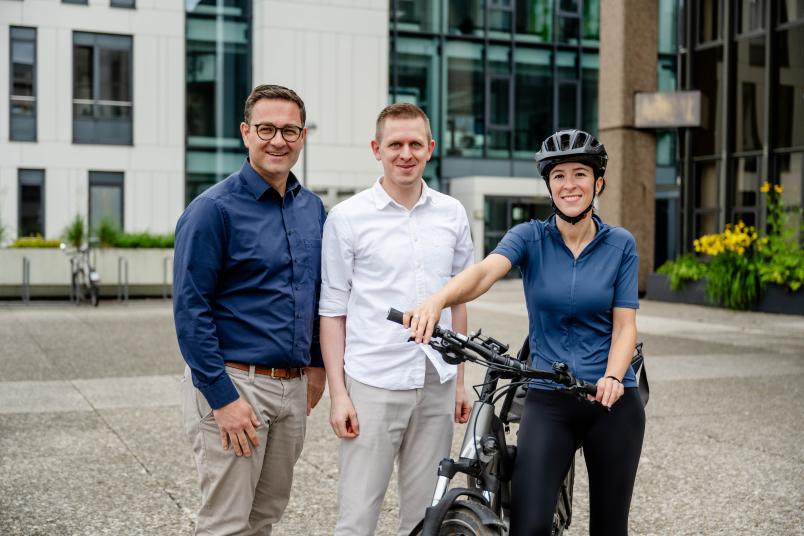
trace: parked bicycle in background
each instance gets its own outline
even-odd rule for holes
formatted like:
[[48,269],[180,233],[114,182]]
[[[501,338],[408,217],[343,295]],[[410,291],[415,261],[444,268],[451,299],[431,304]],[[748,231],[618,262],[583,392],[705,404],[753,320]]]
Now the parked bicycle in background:
[[91,247],[88,243],[76,249],[68,249],[65,243],[60,244],[61,250],[69,257],[71,273],[71,300],[74,300],[77,305],[83,301],[87,301],[97,308],[99,303],[99,292],[100,276],[93,266],[91,256]]

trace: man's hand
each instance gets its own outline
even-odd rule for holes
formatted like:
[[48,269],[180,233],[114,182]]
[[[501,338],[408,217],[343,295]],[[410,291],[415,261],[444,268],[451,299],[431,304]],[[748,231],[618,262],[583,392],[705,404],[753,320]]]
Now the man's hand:
[[353,438],[359,436],[359,425],[355,409],[348,395],[335,396],[331,401],[330,424],[337,437],[342,438]]
[[220,430],[221,443],[224,450],[228,450],[229,446],[233,447],[236,455],[249,457],[251,453],[249,442],[256,448],[260,445],[255,429],[260,426],[260,422],[249,403],[240,398],[218,409],[213,410],[213,416]]
[[322,397],[325,388],[326,380],[326,376],[325,369],[321,367],[307,367],[304,369],[308,379],[307,400],[307,415],[309,416],[312,410],[318,403]]
[[462,383],[456,384],[456,393],[455,406],[454,419],[456,423],[465,423],[468,421],[471,409],[471,404],[466,394],[465,389]]

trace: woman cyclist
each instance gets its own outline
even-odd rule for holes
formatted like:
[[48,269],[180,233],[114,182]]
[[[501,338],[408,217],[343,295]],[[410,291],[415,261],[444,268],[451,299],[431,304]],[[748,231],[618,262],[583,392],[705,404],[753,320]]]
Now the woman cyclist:
[[518,451],[514,472],[510,535],[550,535],[558,490],[578,447],[583,447],[589,478],[591,536],[627,536],[630,502],[644,435],[645,415],[630,362],[636,341],[636,326],[638,257],[634,237],[625,229],[606,225],[593,211],[594,198],[604,192],[607,152],[595,138],[580,130],[560,130],[546,139],[536,157],[539,172],[546,182],[555,213],[546,220],[525,222],[509,230],[495,250],[479,263],[460,273],[418,307],[405,313],[405,320],[417,342],[427,342],[443,308],[476,299],[517,265],[521,269],[528,314],[532,367],[550,371],[552,362],[565,361],[577,377],[597,384],[596,405],[554,391],[556,386],[548,382],[534,382],[528,392],[518,438]]

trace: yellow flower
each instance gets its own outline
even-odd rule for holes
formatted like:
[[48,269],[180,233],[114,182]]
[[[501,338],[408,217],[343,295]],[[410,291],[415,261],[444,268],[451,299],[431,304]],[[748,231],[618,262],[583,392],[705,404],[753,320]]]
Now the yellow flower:
[[763,193],[768,193],[770,189],[770,183],[766,181],[767,182],[764,182],[760,188],[760,191]]
[[781,194],[783,191],[783,186],[781,185],[774,185],[774,190],[777,194]]

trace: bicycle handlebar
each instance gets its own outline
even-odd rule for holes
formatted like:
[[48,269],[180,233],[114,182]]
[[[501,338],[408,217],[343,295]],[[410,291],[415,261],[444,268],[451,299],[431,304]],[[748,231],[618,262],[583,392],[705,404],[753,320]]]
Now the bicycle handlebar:
[[[440,338],[443,344],[434,346],[431,340],[430,345],[436,347],[440,346],[448,350],[459,352],[462,361],[472,360],[465,350],[473,352],[497,368],[501,368],[530,379],[541,379],[550,380],[564,385],[570,390],[583,394],[595,395],[597,391],[596,385],[574,377],[564,363],[555,363],[552,372],[532,368],[513,358],[499,351],[499,343],[493,339],[488,339],[492,341],[488,346],[474,341],[477,336],[470,337],[441,327],[436,324],[431,337]],[[391,307],[386,315],[388,320],[403,325],[404,313]]]

